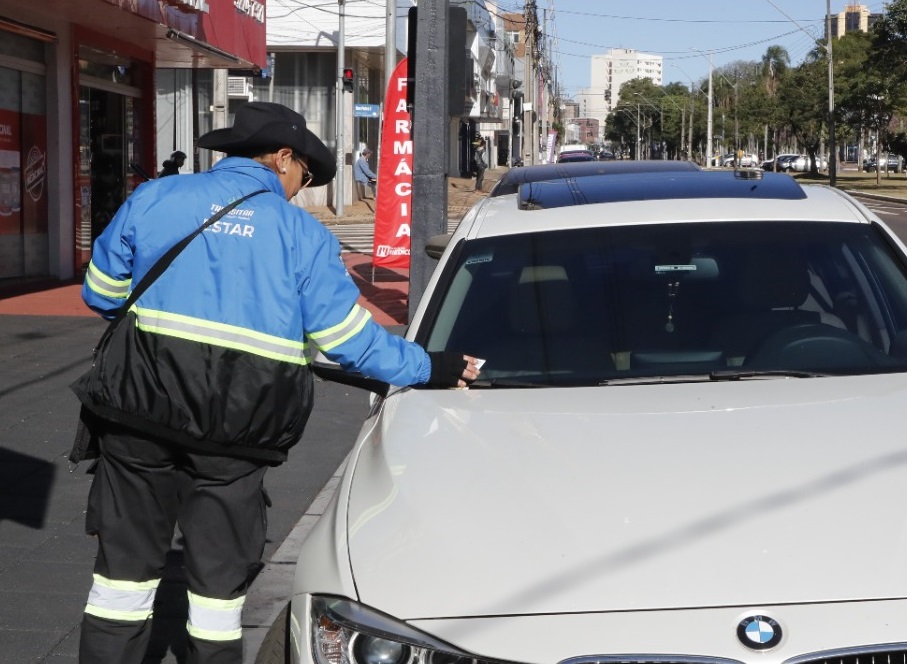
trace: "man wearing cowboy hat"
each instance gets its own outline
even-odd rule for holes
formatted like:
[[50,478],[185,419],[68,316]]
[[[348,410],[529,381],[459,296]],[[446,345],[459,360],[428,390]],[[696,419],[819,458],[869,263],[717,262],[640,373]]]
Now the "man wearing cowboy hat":
[[454,353],[432,353],[381,328],[357,302],[360,295],[341,261],[339,243],[327,229],[304,210],[288,203],[303,187],[325,185],[334,178],[336,166],[332,152],[307,128],[304,117],[279,104],[252,102],[238,108],[233,126],[203,134],[198,146],[227,153],[209,172],[150,181],[137,188],[96,242],[83,288],[83,299],[94,311],[110,319],[161,255],[230,203],[258,191],[192,240],[134,304],[136,348],[123,353],[124,373],[141,396],[136,408],[110,407],[90,426],[100,452],[88,503],[86,531],[98,538],[98,555],[81,631],[80,662],[143,662],[149,636],[154,596],[177,523],[182,537],[188,593],[187,662],[242,662],[241,613],[247,587],[260,562],[266,535],[266,498],[262,483],[267,466],[280,464],[301,435],[313,403],[313,381],[308,358],[317,349],[343,367],[395,385],[464,386],[479,376],[475,358]]

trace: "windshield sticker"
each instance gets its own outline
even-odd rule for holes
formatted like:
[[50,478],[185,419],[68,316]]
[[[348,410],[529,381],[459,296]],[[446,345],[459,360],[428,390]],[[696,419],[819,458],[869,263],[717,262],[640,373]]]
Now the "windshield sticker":
[[659,274],[681,272],[691,272],[697,270],[697,266],[693,264],[674,264],[670,265],[655,265],[655,273]]
[[493,253],[488,253],[486,254],[480,254],[473,256],[469,257],[465,262],[466,265],[491,262],[493,259]]

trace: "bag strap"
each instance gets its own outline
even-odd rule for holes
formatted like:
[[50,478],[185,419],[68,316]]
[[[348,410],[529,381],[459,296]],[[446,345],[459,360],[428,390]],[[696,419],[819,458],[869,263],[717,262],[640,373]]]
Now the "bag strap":
[[167,268],[191,241],[209,227],[245,201],[259,194],[267,192],[267,189],[261,189],[244,196],[222,208],[191,233],[175,244],[159,258],[143,277],[124,303],[117,312],[109,327],[113,326],[122,319],[138,299]]

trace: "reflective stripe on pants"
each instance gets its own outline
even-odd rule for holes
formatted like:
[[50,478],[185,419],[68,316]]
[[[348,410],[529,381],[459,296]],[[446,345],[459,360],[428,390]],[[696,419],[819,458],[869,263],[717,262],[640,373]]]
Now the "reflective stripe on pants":
[[190,591],[188,595],[189,612],[187,629],[190,636],[210,641],[226,641],[241,638],[241,614],[245,596],[230,600],[221,600],[204,597],[195,594]]
[[[149,602],[157,601],[156,613],[188,625],[185,664],[240,664],[242,660],[241,612],[248,585],[260,567],[267,527],[263,481],[267,466],[254,461],[193,453],[109,423],[102,423],[99,430],[101,454],[89,496],[86,530],[98,536],[98,554],[95,565],[96,578],[83,620],[79,664],[141,663],[150,642],[153,650],[170,645],[152,642]],[[190,609],[185,623],[180,619],[186,604],[174,601],[173,585],[188,587]],[[177,524],[182,546],[170,550]],[[164,574],[166,569],[178,569],[186,575]],[[158,593],[148,591],[162,579]]]
[[94,580],[85,609],[85,613],[94,616],[111,620],[128,621],[144,621],[151,617],[155,593],[161,579],[144,582],[119,581],[106,578],[98,574],[94,574]]

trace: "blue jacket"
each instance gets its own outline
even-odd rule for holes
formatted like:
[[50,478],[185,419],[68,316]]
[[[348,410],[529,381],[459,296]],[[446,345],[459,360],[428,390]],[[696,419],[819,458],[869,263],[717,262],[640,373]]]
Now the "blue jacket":
[[[361,295],[346,270],[338,241],[316,218],[285,200],[280,181],[270,169],[248,158],[226,158],[207,172],[149,181],[136,189],[95,243],[82,293],[85,303],[101,315],[111,319],[132,288],[164,252],[229,202],[261,188],[268,191],[247,200],[192,241],[134,306],[136,326],[153,347],[155,370],[164,371],[180,393],[169,398],[186,401],[176,404],[181,435],[202,441],[218,437],[219,449],[235,445],[283,451],[297,441],[302,425],[296,419],[274,432],[263,409],[300,407],[283,401],[280,391],[287,395],[308,391],[302,383],[312,380],[308,366],[313,346],[343,367],[395,385],[427,383],[431,368],[429,356],[420,346],[385,331],[357,301]],[[225,432],[216,417],[195,413],[224,407],[222,402],[234,401],[235,410],[251,409],[260,426],[246,427],[238,414]],[[148,383],[167,382],[157,376],[146,379]]]
[[376,180],[377,176],[370,168],[367,160],[364,156],[360,156],[360,158],[356,161],[354,171],[354,177],[356,181],[364,184],[368,184],[370,180]]

